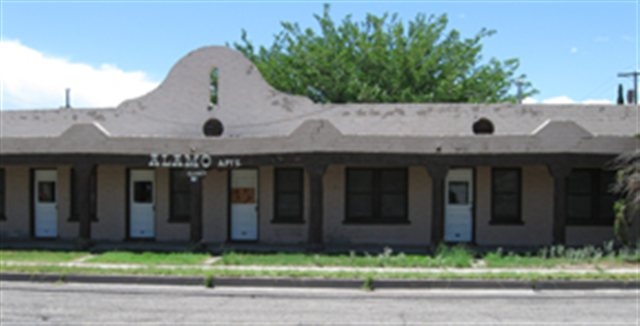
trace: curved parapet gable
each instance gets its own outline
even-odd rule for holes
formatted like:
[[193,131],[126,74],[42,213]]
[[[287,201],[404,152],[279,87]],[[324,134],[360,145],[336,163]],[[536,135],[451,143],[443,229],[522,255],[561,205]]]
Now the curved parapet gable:
[[[214,118],[219,120],[224,124],[227,136],[243,136],[247,122],[255,123],[267,123],[309,111],[314,104],[308,99],[279,92],[266,83],[255,66],[240,53],[225,47],[215,46],[201,48],[188,54],[176,63],[166,78],[155,90],[139,98],[128,100],[119,105],[118,109],[150,119],[152,124],[159,122],[168,126],[168,131],[181,129],[184,136],[199,138],[202,134],[202,126],[208,120]],[[211,108],[210,104],[211,69],[217,69],[217,104]],[[144,134],[155,134],[155,132],[147,132]],[[253,134],[248,129],[246,133]]]

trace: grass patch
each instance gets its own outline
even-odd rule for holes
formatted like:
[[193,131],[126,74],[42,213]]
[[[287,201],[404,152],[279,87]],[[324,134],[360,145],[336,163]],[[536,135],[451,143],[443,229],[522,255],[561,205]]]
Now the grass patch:
[[18,261],[22,262],[27,261],[50,262],[69,262],[90,254],[87,252],[77,252],[73,251],[69,252],[61,251],[49,251],[27,250],[0,250],[0,261]]
[[363,282],[362,289],[366,291],[373,291],[374,289],[374,280],[372,276],[370,275],[368,275],[364,280]]
[[471,251],[462,246],[450,247],[441,246],[433,257],[424,255],[406,255],[402,253],[394,254],[391,249],[386,248],[383,253],[376,255],[356,255],[353,251],[348,255],[291,254],[287,253],[263,254],[239,253],[231,252],[225,253],[217,263],[223,265],[248,265],[271,266],[338,266],[361,267],[438,267],[471,267],[473,260],[473,256]]
[[109,263],[132,264],[155,265],[191,265],[204,263],[203,262],[210,256],[206,254],[194,253],[162,253],[144,252],[140,253],[120,251],[116,251],[112,252],[108,252],[92,257],[85,262],[90,263]]
[[213,275],[209,274],[205,276],[204,281],[204,286],[207,288],[213,288],[214,286],[214,279]]
[[420,272],[369,272],[363,273],[351,271],[307,271],[295,270],[291,271],[273,270],[210,270],[206,271],[196,268],[184,268],[174,269],[154,267],[143,267],[125,270],[117,269],[104,269],[91,267],[39,266],[0,266],[1,272],[11,272],[35,275],[40,274],[58,274],[69,275],[76,274],[109,275],[163,276],[191,276],[202,277],[205,285],[210,281],[212,286],[216,277],[306,278],[331,279],[362,279],[364,288],[368,282],[373,287],[373,280],[401,279],[420,280],[455,280],[459,279],[482,280],[521,280],[530,281],[553,280],[587,280],[638,281],[636,273],[624,273],[616,274],[596,272],[584,273],[572,273],[568,271],[555,273],[537,273],[533,272],[525,273],[508,272],[490,273],[478,273],[462,274],[443,271],[434,273]]
[[[478,256],[479,261],[475,261],[476,254],[470,249],[464,246],[439,246],[433,255],[406,255],[402,253],[395,253],[389,247],[377,255],[352,253],[339,255],[322,254],[288,253],[264,254],[227,252],[214,264],[219,265],[234,265],[331,267],[387,267],[410,268],[470,268],[475,264],[490,268],[551,268],[574,267],[596,268],[621,267],[637,267],[640,262],[640,250],[631,248],[615,249],[611,242],[598,247],[588,246],[580,248],[569,248],[562,246],[547,247],[527,254],[516,254],[512,252],[505,252],[501,249]],[[204,253],[178,252],[168,253],[113,251],[94,256],[83,262],[87,264],[98,263],[136,264],[145,266],[166,265],[194,265],[203,264],[210,256]],[[86,252],[36,251],[0,250],[0,262],[36,262],[40,263],[69,262],[90,254]]]
[[549,268],[567,264],[565,260],[561,259],[544,258],[540,257],[532,256],[517,255],[510,253],[506,255],[502,255],[498,253],[493,252],[486,255],[484,258],[485,266],[493,268],[501,268],[512,267],[516,268],[537,267],[544,267]]
[[640,253],[639,249],[623,248],[614,251],[613,244],[610,242],[605,244],[601,247],[587,246],[580,248],[568,248],[559,245],[540,249],[537,253],[523,254],[515,254],[512,252],[505,253],[500,249],[486,254],[483,259],[487,267],[500,268],[544,267],[548,268],[552,267],[575,266],[625,266],[640,263]]

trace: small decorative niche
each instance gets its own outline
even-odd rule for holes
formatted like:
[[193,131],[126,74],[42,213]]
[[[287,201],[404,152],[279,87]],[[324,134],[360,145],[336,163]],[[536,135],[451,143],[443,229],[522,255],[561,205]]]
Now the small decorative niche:
[[489,120],[485,118],[481,118],[475,122],[474,123],[472,127],[474,134],[484,134],[489,135],[494,133],[494,127],[493,123]]
[[219,98],[218,89],[218,81],[219,77],[218,72],[218,67],[213,67],[210,73],[210,102],[208,108],[209,112],[210,111],[217,107]]

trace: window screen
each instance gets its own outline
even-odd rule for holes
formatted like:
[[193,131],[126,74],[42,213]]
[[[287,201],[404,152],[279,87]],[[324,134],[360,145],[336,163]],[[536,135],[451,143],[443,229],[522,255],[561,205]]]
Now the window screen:
[[275,170],[275,209],[273,222],[278,222],[282,223],[291,222],[303,222],[303,170],[298,168],[279,168]]
[[171,170],[170,181],[170,209],[171,213],[170,218],[170,222],[186,222],[190,220],[191,212],[190,180],[185,170]]
[[402,222],[407,220],[407,173],[406,169],[369,169],[353,168],[347,170],[346,215],[346,222],[352,222],[375,223],[384,222]]
[[492,170],[492,223],[502,224],[515,223],[521,222],[521,169],[516,169],[496,168]]

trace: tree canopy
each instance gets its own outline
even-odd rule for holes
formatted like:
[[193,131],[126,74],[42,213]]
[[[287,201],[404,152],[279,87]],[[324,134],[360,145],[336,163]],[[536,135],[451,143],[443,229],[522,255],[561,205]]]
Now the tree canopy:
[[[622,199],[617,202],[614,207],[615,215],[614,226],[614,230],[616,237],[623,245],[630,245],[630,230],[634,230],[637,232],[640,221],[640,148],[633,151],[624,153],[617,158],[614,165],[618,168],[617,179],[614,189],[617,193],[621,195]],[[635,137],[640,139],[640,133]]]
[[457,29],[447,30],[448,19],[444,14],[439,16],[419,14],[405,25],[395,14],[378,16],[369,13],[363,22],[354,22],[349,15],[337,25],[331,17],[329,5],[325,5],[322,15],[314,15],[319,27],[319,34],[311,28],[302,29],[297,23],[281,22],[283,30],[276,34],[272,46],[256,49],[243,29],[240,43],[234,43],[234,47],[254,62],[266,80],[277,89],[289,93],[307,96],[317,102],[345,103],[350,102],[471,102],[475,103],[516,102],[516,93],[510,93],[516,80],[522,82],[522,97],[537,93],[523,75],[516,75],[519,64],[518,59],[512,58],[501,61],[494,58],[484,61],[481,53],[483,40],[496,32],[484,28],[471,38],[462,38]]

